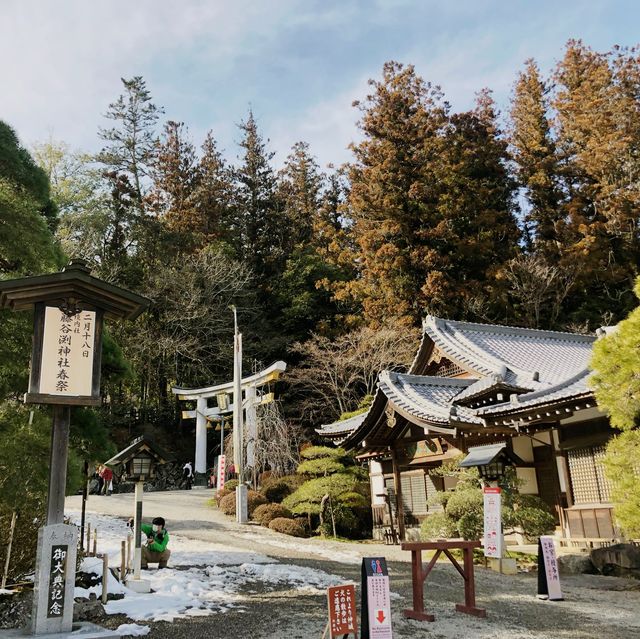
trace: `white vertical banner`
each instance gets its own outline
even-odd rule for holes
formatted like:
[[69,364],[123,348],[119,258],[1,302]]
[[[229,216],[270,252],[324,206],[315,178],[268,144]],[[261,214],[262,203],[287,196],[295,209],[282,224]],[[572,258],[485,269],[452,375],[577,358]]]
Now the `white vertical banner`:
[[501,489],[498,487],[484,487],[483,493],[484,499],[484,555],[487,557],[498,558],[502,558],[502,533],[501,510]]
[[540,542],[544,563],[544,568],[546,576],[548,597],[549,600],[562,600],[563,598],[561,590],[559,572],[555,549],[554,540],[553,536],[540,536]]

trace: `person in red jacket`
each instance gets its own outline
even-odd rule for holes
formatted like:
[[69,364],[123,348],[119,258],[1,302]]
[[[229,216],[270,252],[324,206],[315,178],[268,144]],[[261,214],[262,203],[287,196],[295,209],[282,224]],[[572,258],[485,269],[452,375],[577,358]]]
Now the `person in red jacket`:
[[104,466],[101,472],[101,476],[103,480],[102,494],[109,496],[112,494],[112,488],[113,471],[106,466]]

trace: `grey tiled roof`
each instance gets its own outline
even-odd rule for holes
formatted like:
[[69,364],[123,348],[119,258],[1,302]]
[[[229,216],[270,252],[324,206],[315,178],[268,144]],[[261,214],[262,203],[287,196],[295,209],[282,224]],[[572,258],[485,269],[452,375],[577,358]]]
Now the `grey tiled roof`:
[[350,418],[323,425],[315,430],[320,436],[331,436],[333,439],[340,435],[346,436],[352,432],[360,426],[367,414],[366,411]]
[[450,421],[467,421],[480,423],[479,419],[474,416],[473,412],[463,407],[455,407],[452,414],[452,400],[464,389],[473,384],[475,380],[471,378],[449,378],[430,376],[419,376],[402,374],[388,371],[383,371],[379,376],[379,387],[393,405],[398,412],[433,424],[449,425]]
[[[380,371],[377,398],[388,403],[397,412],[413,423],[442,432],[449,432],[458,427],[483,425],[496,416],[530,410],[535,407],[591,396],[591,391],[588,386],[589,362],[596,336],[504,326],[451,321],[428,316],[423,323],[423,340],[411,370],[427,363],[432,343],[449,359],[469,371],[470,377],[457,378],[404,374],[388,371]],[[355,444],[360,441],[359,428],[363,433],[374,423],[366,413],[347,420],[324,426],[316,431],[336,439],[335,434],[344,432],[348,442]],[[501,392],[507,401],[471,408],[464,404],[489,392],[495,402],[496,391]]]
[[424,321],[423,328],[437,346],[455,360],[459,360],[483,376],[493,373],[502,375],[507,382],[535,389],[555,385],[587,368],[595,336],[494,325],[451,321],[428,316]]
[[552,387],[520,395],[507,402],[481,408],[477,410],[477,415],[492,415],[518,411],[570,399],[591,395],[592,391],[587,383],[591,371],[585,370],[572,377]]

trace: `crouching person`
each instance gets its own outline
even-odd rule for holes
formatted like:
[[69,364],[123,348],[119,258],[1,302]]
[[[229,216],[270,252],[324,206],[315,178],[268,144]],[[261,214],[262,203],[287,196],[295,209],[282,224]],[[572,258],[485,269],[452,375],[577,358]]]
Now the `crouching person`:
[[149,563],[158,563],[158,568],[166,568],[171,552],[167,547],[169,540],[169,535],[165,528],[165,520],[161,517],[157,517],[152,520],[152,525],[141,523],[142,532],[147,536],[147,544],[142,546],[141,561],[141,568],[147,569]]

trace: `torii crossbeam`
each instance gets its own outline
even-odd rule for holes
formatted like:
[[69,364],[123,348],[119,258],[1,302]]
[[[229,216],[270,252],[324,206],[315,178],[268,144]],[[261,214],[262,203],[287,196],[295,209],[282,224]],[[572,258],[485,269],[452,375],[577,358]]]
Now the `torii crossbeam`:
[[[233,380],[219,385],[195,389],[188,389],[177,387],[172,387],[172,392],[177,395],[179,400],[196,400],[196,410],[183,411],[182,418],[196,418],[196,434],[195,473],[205,473],[207,469],[207,422],[220,418],[233,413],[234,406],[229,400],[229,396],[233,396]],[[242,379],[243,408],[245,413],[244,423],[246,427],[247,439],[247,465],[253,465],[253,451],[257,428],[256,409],[258,405],[273,401],[273,393],[266,394],[261,392],[262,388],[269,383],[278,379],[281,373],[286,370],[286,362],[278,361],[257,373]],[[209,400],[215,398],[216,406],[209,406]]]

